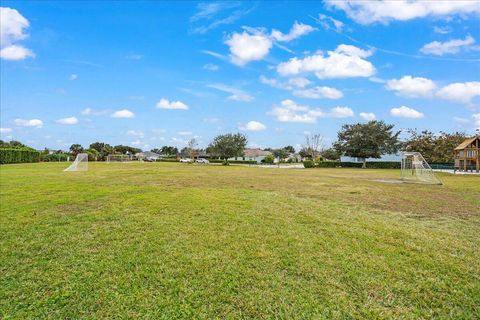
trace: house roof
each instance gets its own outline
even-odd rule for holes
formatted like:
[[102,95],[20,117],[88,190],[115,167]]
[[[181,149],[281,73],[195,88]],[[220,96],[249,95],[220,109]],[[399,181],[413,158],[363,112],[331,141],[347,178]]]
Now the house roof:
[[266,151],[259,149],[248,149],[248,148],[244,150],[244,155],[248,157],[253,157],[266,156],[272,154],[270,151]]
[[152,157],[160,157],[160,155],[156,153],[149,151],[143,151],[145,152],[137,153],[137,156]]
[[466,148],[466,147],[472,143],[477,139],[479,139],[478,135],[477,137],[475,137],[469,138],[464,141],[453,150],[462,150]]

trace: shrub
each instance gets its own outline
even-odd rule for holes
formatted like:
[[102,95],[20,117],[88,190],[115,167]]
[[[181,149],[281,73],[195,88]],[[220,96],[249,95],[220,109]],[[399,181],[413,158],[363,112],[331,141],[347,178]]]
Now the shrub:
[[159,158],[155,161],[160,162],[179,162],[179,161],[176,157],[174,158]]
[[367,168],[380,169],[399,169],[401,168],[401,164],[400,162],[384,161],[380,161],[376,162],[367,162],[366,165]]
[[340,162],[336,161],[323,161],[316,164],[316,167],[323,168],[333,168],[338,167],[340,166]]
[[264,160],[263,162],[267,164],[273,164],[275,159],[274,156],[269,154],[270,155],[264,156],[266,157],[262,160]]
[[68,154],[60,153],[58,154],[45,154],[41,156],[41,161],[46,162],[61,162],[68,161],[69,157],[71,159],[69,160],[74,160],[72,155]]
[[[256,164],[258,163],[254,160],[229,160],[228,163],[231,164]],[[212,163],[220,163],[224,164],[225,162],[224,160],[220,159],[209,159],[209,162]]]
[[37,151],[30,148],[0,148],[0,164],[18,163],[22,163],[39,162],[40,158],[40,152]]
[[307,160],[303,161],[303,164],[305,168],[313,168],[315,165],[314,161],[310,160]]

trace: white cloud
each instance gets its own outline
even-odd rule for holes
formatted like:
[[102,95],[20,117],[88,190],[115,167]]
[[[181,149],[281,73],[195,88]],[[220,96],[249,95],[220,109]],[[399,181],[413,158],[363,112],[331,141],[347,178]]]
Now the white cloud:
[[354,115],[354,113],[352,109],[347,107],[335,107],[331,109],[330,109],[329,113],[328,113],[325,115],[331,117],[336,118],[342,118],[353,117]]
[[443,87],[437,92],[437,96],[443,99],[450,100],[456,102],[464,103],[469,104],[474,97],[480,96],[480,81],[472,81],[474,82],[453,83]]
[[319,16],[317,22],[323,27],[327,30],[332,29],[336,30],[337,32],[341,32],[344,26],[344,23],[331,17],[324,14],[319,14]]
[[182,131],[178,132],[178,135],[183,136],[188,136],[192,135],[192,132],[188,131]]
[[61,119],[56,120],[57,123],[65,125],[73,125],[78,123],[78,119],[76,117],[72,116],[72,117],[61,118]]
[[35,56],[32,51],[22,46],[16,45],[10,45],[10,46],[0,49],[0,58],[2,59],[15,61],[16,60],[22,60],[28,57],[35,57]]
[[162,109],[171,109],[184,110],[188,110],[189,108],[189,106],[184,103],[180,101],[169,101],[168,99],[162,98],[157,102],[156,107]]
[[402,106],[397,108],[393,108],[390,110],[390,114],[395,117],[407,118],[411,118],[416,119],[425,117],[424,116],[424,114],[412,108],[406,107],[407,106]]
[[230,93],[232,94],[227,98],[230,100],[244,102],[248,102],[254,100],[254,97],[251,96],[247,93],[242,90],[228,86],[224,84],[218,83],[220,84],[211,84],[206,86],[212,88],[225,92]]
[[450,1],[438,1],[398,0],[394,1],[388,0],[371,1],[339,0],[326,0],[327,6],[342,10],[352,19],[361,24],[368,24],[376,22],[385,23],[396,20],[405,21],[417,18],[428,17],[445,17],[457,14],[461,17],[466,14],[479,13],[480,7],[477,1],[462,0]]
[[29,119],[31,120],[23,119],[15,119],[14,121],[15,125],[19,126],[28,127],[33,127],[40,128],[43,126],[43,122],[41,120],[37,119]]
[[288,76],[311,72],[321,79],[330,78],[370,77],[375,73],[375,69],[371,62],[364,59],[368,57],[373,53],[370,50],[366,51],[351,45],[341,44],[333,51],[328,51],[326,57],[323,53],[319,53],[300,59],[296,57],[286,62],[280,63],[277,67],[277,72],[283,76]]
[[112,113],[111,117],[116,118],[134,118],[135,114],[131,111],[126,109],[121,109],[123,110],[119,110]]
[[434,26],[433,30],[434,30],[435,33],[442,34],[447,34],[452,32],[452,28],[448,26],[440,27],[442,26]]
[[269,37],[259,31],[255,34],[249,34],[246,30],[241,33],[234,33],[228,37],[225,43],[229,46],[231,62],[237,65],[242,66],[251,61],[256,61],[261,60],[268,54],[270,49],[272,46],[272,41]]
[[295,78],[292,78],[288,80],[288,83],[294,86],[299,88],[303,88],[312,83],[311,82],[311,81],[305,78],[299,77]]
[[207,64],[206,64],[202,67],[204,70],[213,71],[217,71],[219,70],[219,66],[214,64],[209,63]]
[[437,87],[433,81],[429,79],[420,77],[405,76],[400,79],[392,79],[387,81],[386,88],[388,90],[394,91],[397,95],[402,96],[413,98],[418,97],[428,97],[432,96]]
[[272,30],[271,35],[276,41],[281,42],[288,42],[298,38],[309,33],[310,33],[316,29],[312,27],[312,26],[296,22],[295,22],[292,27],[289,33],[288,34],[284,34],[281,32],[275,29]]
[[477,113],[472,115],[473,122],[476,127],[476,129],[480,129],[480,113]]
[[0,7],[0,58],[7,60],[21,60],[30,57],[35,57],[34,53],[29,49],[15,43],[28,37],[25,31],[29,26],[29,21],[24,17],[15,9],[4,7]]
[[373,113],[362,112],[359,114],[361,118],[367,121],[372,121],[376,119],[376,115]]
[[249,131],[261,131],[266,129],[267,127],[263,124],[257,121],[249,121],[248,123],[244,125],[239,127],[240,130]]
[[[235,32],[228,36],[225,42],[229,47],[231,62],[237,65],[242,66],[252,61],[258,61],[264,59],[268,54],[274,43],[278,46],[288,51],[288,49],[277,43],[280,42],[288,42],[307,34],[315,30],[315,28],[305,24],[295,22],[287,35],[277,30],[273,29],[270,35],[264,28],[256,28],[244,27],[244,31],[241,33]],[[208,54],[212,54],[211,52],[203,51]]]
[[91,108],[86,108],[81,111],[82,116],[83,115],[88,116],[97,116],[106,115],[108,112],[108,110],[95,110]]
[[324,98],[329,99],[338,99],[343,97],[343,93],[340,91],[334,88],[328,87],[321,87],[317,86],[312,88],[297,90],[293,91],[293,95],[300,97],[314,99],[320,99]]
[[473,48],[472,46],[475,42],[475,40],[472,36],[468,35],[465,39],[454,39],[443,42],[435,41],[425,44],[419,51],[425,54],[429,54],[441,56],[447,54],[454,54],[459,52],[462,50],[467,50]]
[[142,138],[144,137],[144,132],[140,130],[128,130],[126,133],[127,135]]
[[10,128],[0,128],[0,133],[8,133],[12,132],[12,129]]
[[272,109],[268,114],[274,116],[278,121],[283,122],[288,122],[311,123],[315,123],[319,117],[323,116],[325,114],[319,109],[310,109],[310,107],[306,106],[299,105],[293,101],[288,99],[281,101],[281,106],[277,106]]
[[77,79],[78,77],[78,75],[76,74],[72,74],[68,77],[70,78],[68,79],[72,81]]
[[143,57],[143,55],[139,54],[132,54],[125,56],[126,59],[133,60],[141,60]]

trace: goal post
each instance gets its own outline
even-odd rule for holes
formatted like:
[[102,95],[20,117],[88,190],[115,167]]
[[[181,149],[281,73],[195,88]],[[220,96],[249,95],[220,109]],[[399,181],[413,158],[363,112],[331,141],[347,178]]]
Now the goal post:
[[129,155],[117,154],[109,154],[106,159],[107,164],[108,163],[113,162],[126,162],[131,160]]
[[433,171],[430,166],[424,158],[419,152],[405,152],[402,157],[401,166],[401,179],[407,182],[417,183],[432,184],[442,184],[442,182],[438,179]]
[[88,169],[88,154],[84,153],[79,153],[76,158],[74,162],[67,168],[63,170],[64,172],[83,171],[87,171]]

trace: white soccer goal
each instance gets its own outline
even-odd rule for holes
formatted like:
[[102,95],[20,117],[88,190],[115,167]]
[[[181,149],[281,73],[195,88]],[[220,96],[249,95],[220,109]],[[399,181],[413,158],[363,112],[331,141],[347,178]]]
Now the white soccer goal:
[[76,158],[75,160],[68,168],[64,169],[65,172],[76,171],[87,171],[88,169],[88,154],[84,153],[79,153]]
[[435,175],[433,171],[430,166],[419,152],[405,152],[403,155],[401,165],[401,177],[403,181],[416,183],[435,184],[443,184]]
[[109,154],[107,157],[106,161],[107,163],[112,162],[125,162],[130,161],[130,157],[129,155],[117,154]]

